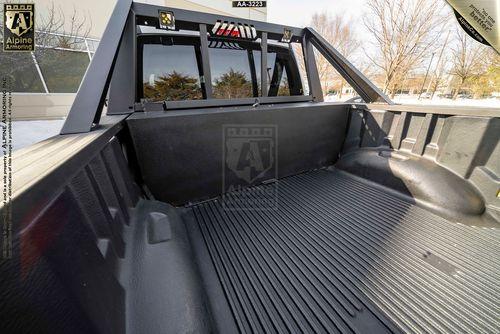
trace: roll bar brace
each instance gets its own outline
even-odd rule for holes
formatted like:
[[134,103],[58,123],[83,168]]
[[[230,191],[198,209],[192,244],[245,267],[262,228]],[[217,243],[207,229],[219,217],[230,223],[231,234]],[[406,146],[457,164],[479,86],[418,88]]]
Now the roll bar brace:
[[[312,28],[299,28],[218,15],[164,7],[141,3],[135,3],[131,0],[118,0],[96,51],[79,88],[73,104],[60,134],[80,133],[87,132],[98,126],[102,111],[108,96],[109,103],[106,114],[128,114],[134,112],[138,101],[136,96],[137,74],[136,53],[137,25],[158,26],[158,10],[169,10],[174,13],[177,29],[199,30],[202,53],[205,82],[211,82],[207,40],[207,26],[212,25],[218,20],[253,25],[261,42],[262,65],[267,67],[267,43],[269,39],[280,40],[284,33],[284,29],[290,30],[293,35],[292,42],[297,42],[302,44],[311,96],[302,97],[279,97],[279,102],[294,102],[301,100],[323,101],[323,95],[316,66],[313,46],[319,51],[367,103],[380,102],[392,104],[392,101]],[[241,99],[234,104],[253,104],[254,99]],[[261,100],[273,102],[276,97],[267,97],[263,89]],[[267,87],[267,75],[261,75],[261,87]],[[214,105],[209,88],[207,94],[207,105]]]

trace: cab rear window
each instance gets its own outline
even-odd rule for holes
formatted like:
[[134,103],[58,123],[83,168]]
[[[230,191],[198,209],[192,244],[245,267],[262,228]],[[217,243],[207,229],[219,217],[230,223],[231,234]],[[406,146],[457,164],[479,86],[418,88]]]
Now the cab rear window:
[[[210,40],[208,47],[208,54],[211,77],[210,82],[206,83],[204,78],[199,39],[195,37],[163,36],[147,36],[140,41],[139,48],[142,66],[139,71],[142,78],[142,84],[139,88],[139,92],[142,98],[152,101],[182,101],[206,99],[206,85],[210,83],[212,90],[212,99],[240,99],[258,97],[262,96],[261,81],[261,52],[259,42],[237,42]],[[289,49],[284,47],[269,46],[267,56],[267,79],[266,96],[277,96],[304,95],[301,79],[297,66]]]
[[166,100],[164,101],[194,100],[203,99],[203,95],[198,65],[196,48],[199,46],[191,45],[173,45],[151,44],[145,44],[143,48],[143,97],[155,101]]
[[257,96],[254,93],[255,77],[252,81],[252,72],[250,64],[252,61],[253,54],[247,50],[242,48],[238,49],[227,49],[223,48],[209,47],[209,55],[212,79],[213,95],[214,98],[224,99],[245,98]]

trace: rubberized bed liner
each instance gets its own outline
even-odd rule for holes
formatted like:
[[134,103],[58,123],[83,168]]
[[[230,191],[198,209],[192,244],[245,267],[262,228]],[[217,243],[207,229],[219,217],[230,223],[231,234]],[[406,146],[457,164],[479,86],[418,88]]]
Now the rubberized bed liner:
[[[500,329],[500,287],[498,283],[500,278],[500,230],[495,228],[484,229],[450,222],[396,197],[360,179],[339,171],[320,170],[291,177],[229,198],[212,200],[191,207],[240,332],[398,332],[485,332],[498,333]],[[237,210],[239,203],[257,203],[265,187],[275,187],[278,191],[276,209]]]

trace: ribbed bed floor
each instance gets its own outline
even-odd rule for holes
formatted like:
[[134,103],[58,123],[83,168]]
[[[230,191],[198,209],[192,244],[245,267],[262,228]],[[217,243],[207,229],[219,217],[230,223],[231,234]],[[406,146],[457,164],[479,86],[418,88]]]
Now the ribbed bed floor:
[[277,208],[269,210],[237,210],[238,205],[251,203],[258,206],[262,187],[224,201],[220,199],[198,204],[192,208],[239,329],[243,332],[357,332],[367,333],[399,331],[412,332],[500,332],[500,230],[479,228],[449,222],[418,207],[390,195],[375,187],[341,172],[320,170],[283,179],[276,185],[267,185],[262,188],[278,187]]

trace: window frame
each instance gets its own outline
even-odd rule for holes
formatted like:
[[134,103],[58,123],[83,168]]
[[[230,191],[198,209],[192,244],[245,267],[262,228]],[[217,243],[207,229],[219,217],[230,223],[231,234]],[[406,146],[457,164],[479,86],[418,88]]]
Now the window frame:
[[[258,91],[258,85],[256,80],[255,63],[253,57],[253,53],[249,51],[255,50],[255,46],[251,42],[243,41],[238,41],[238,44],[242,43],[242,44],[247,46],[240,51],[244,51],[243,57],[245,57],[248,63],[248,68],[250,76],[250,80],[252,85],[252,94],[255,95],[247,98],[259,98]],[[219,39],[209,38],[208,41],[210,45],[212,41],[216,43],[220,41]],[[213,69],[212,65],[215,63],[211,63],[209,58],[210,68],[211,73]],[[213,77],[210,83],[212,87],[212,93],[214,89],[213,81]],[[213,99],[220,100],[228,100],[223,98],[217,98],[212,96]],[[208,50],[213,49],[209,45]],[[225,50],[222,47],[221,50]],[[207,53],[210,54],[210,52]]]
[[[260,37],[260,43],[252,41],[228,37],[216,38],[217,41],[235,42],[245,44],[250,47],[246,48],[248,55],[256,50],[261,52],[261,59],[260,92],[256,80],[258,71],[249,59],[253,93],[257,92],[258,96],[234,99],[226,99],[214,98],[212,93],[213,89],[208,43],[215,38],[207,34],[207,25],[199,24],[199,31],[191,31],[196,34],[185,35],[174,32],[142,33],[137,35],[137,76],[136,89],[138,102],[145,102],[146,110],[156,110],[185,109],[218,106],[229,106],[252,105],[257,101],[263,104],[294,102],[309,102],[314,100],[311,90],[307,95],[303,95],[304,87],[296,57],[291,45],[286,48],[268,42],[267,33],[263,32]],[[153,102],[143,101],[143,52],[144,40],[163,37],[186,41],[189,44],[195,44],[200,47],[200,54],[196,55],[201,79],[203,100],[165,101]],[[291,96],[268,96],[271,86],[267,90],[268,84],[267,75],[263,76],[265,65],[267,68],[267,55],[270,51],[286,54],[287,61],[286,72]],[[300,87],[301,95],[292,95],[292,87]]]
[[[204,77],[201,51],[200,40],[189,36],[172,36],[153,34],[144,34],[138,39],[137,54],[138,64],[140,64],[137,68],[137,79],[136,85],[137,95],[139,99],[144,98],[143,73],[143,59],[144,45],[147,44],[170,45],[192,45],[194,49],[200,83],[200,87],[202,95],[202,100],[189,100],[192,101],[201,101],[207,99],[207,92],[206,81]],[[176,41],[171,44],[164,44],[162,38],[169,38]],[[146,39],[155,43],[144,43]],[[170,103],[174,101],[166,101]]]

